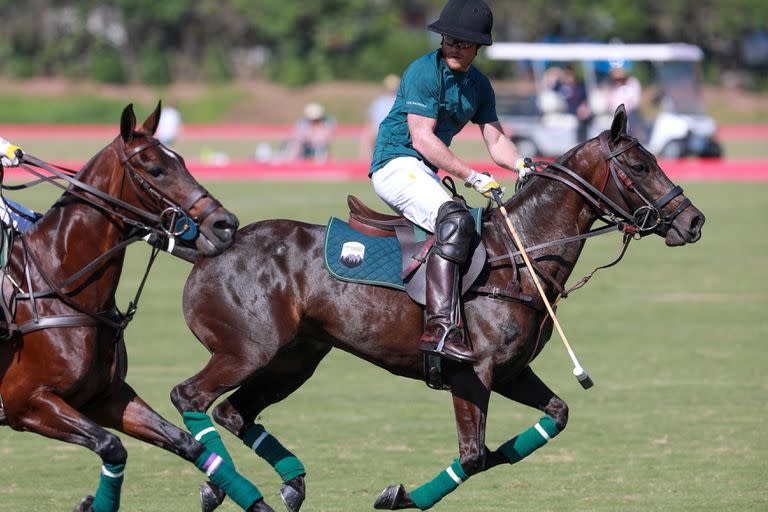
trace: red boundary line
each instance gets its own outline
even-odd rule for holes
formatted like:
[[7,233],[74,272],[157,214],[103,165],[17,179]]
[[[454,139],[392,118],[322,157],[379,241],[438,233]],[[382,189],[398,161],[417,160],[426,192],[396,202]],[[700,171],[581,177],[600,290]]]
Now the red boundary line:
[[[276,163],[268,163],[252,161],[234,161],[222,166],[206,164],[196,161],[187,161],[187,165],[191,173],[199,180],[243,181],[262,180],[317,180],[321,181],[340,180],[366,180],[369,167],[364,161],[331,161],[320,163],[309,161],[300,161]],[[663,160],[659,162],[669,178],[675,181],[722,181],[763,182],[768,180],[768,160],[747,159],[743,160],[713,159],[682,159],[678,160]],[[512,179],[512,175],[488,162],[474,162],[470,164],[477,170],[491,172],[501,179]],[[21,169],[11,168],[6,170],[6,177],[15,180],[27,180],[31,176]],[[57,162],[64,167],[78,170],[85,162]]]
[[[113,125],[37,125],[0,124],[0,133],[12,140],[24,138],[96,138],[108,141],[118,135],[117,128]],[[258,139],[283,139],[290,136],[293,130],[293,125],[237,124],[227,124],[219,125],[197,124],[184,126],[182,136],[191,139],[226,139],[235,138]],[[768,124],[749,124],[747,125],[724,125],[718,127],[718,138],[722,140],[737,139],[760,140],[768,142]],[[335,135],[340,138],[357,138],[362,135],[363,125],[339,125]],[[470,126],[459,134],[460,138],[480,139],[480,131]]]

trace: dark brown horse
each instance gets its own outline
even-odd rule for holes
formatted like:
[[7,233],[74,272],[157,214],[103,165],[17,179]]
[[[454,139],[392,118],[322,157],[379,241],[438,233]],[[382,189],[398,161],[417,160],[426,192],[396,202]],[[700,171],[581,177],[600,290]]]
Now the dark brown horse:
[[[216,255],[231,245],[239,222],[189,174],[182,157],[153,138],[160,116],[160,104],[139,128],[131,105],[122,112],[119,136],[95,156],[73,177],[60,173],[71,183],[53,207],[26,233],[16,235],[9,264],[3,271],[4,330],[7,337],[0,342],[0,393],[3,409],[0,424],[89,448],[103,460],[101,480],[96,494],[83,499],[75,510],[117,511],[127,452],[119,438],[105,428],[115,429],[181,456],[212,475],[223,475],[222,484],[241,496],[243,509],[267,511],[255,487],[215,456],[206,446],[161,417],[126,382],[126,351],[122,334],[134,311],[119,312],[115,300],[127,244],[150,234],[163,237],[175,232],[175,222],[183,215],[199,224],[199,235],[195,242],[198,253],[208,256]],[[27,160],[57,175],[57,170],[31,157]]]
[[[172,400],[179,410],[205,412],[222,393],[237,389],[212,412],[216,421],[249,444],[264,429],[253,422],[263,409],[287,397],[305,382],[332,348],[340,348],[398,375],[415,379],[423,378],[422,353],[416,348],[423,324],[423,310],[402,291],[339,281],[324,268],[323,249],[326,227],[287,220],[268,220],[243,227],[232,247],[217,258],[197,261],[183,292],[185,318],[192,331],[212,354],[204,369],[172,390]],[[377,499],[375,509],[429,508],[465,479],[500,464],[518,462],[565,428],[569,414],[566,404],[533,372],[530,365],[552,332],[529,272],[514,251],[498,209],[493,209],[484,223],[483,241],[490,261],[478,282],[485,290],[496,289],[498,294],[471,292],[464,298],[465,324],[478,360],[472,365],[446,362],[445,373],[452,395],[458,433],[460,457],[432,481],[408,493],[401,485],[388,487]],[[658,234],[672,247],[698,241],[705,218],[666,176],[653,156],[626,132],[626,114],[622,106],[617,111],[610,130],[570,151],[554,164],[527,178],[525,185],[505,205],[527,247],[544,246],[530,252],[550,302],[561,292],[583,248],[584,236],[598,218],[624,227],[627,233]],[[491,392],[540,410],[546,415],[534,426],[494,450],[485,447],[486,416]],[[295,492],[287,493],[289,510],[299,510],[304,489],[301,475],[285,482]]]

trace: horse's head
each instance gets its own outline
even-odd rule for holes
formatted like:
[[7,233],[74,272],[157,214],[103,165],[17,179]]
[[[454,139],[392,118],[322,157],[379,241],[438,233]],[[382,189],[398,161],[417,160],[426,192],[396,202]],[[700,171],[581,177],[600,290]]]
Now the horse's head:
[[599,183],[592,183],[617,205],[630,214],[641,235],[653,233],[663,236],[668,247],[697,242],[700,238],[705,217],[683,194],[682,188],[673,184],[660,167],[655,157],[634,138],[627,134],[627,116],[624,106],[620,105],[617,109],[610,130],[602,133],[591,145],[585,144],[583,151],[594,151],[597,147],[605,166],[595,166],[606,171],[597,170],[594,177]]
[[122,200],[155,213],[159,216],[159,226],[153,226],[171,234],[180,234],[181,228],[190,219],[197,224],[199,234],[194,242],[199,252],[207,256],[217,255],[232,244],[239,222],[237,218],[228,211],[191,176],[182,157],[162,144],[153,136],[160,120],[161,103],[137,130],[133,105],[128,105],[123,111],[121,119],[121,134],[114,142],[124,173],[124,179],[132,186],[126,187],[120,185]]

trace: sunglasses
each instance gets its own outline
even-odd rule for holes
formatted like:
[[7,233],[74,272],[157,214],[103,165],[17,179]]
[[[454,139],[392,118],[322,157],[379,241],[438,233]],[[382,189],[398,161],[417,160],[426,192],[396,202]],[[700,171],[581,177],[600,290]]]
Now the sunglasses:
[[450,47],[459,49],[464,50],[474,47],[476,43],[465,41],[455,39],[449,36],[442,36],[442,43]]

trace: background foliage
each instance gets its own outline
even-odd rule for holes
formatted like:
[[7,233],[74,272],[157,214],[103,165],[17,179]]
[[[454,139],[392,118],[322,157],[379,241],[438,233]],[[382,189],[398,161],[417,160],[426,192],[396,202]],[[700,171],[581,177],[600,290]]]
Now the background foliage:
[[[138,82],[163,85],[179,79],[218,83],[236,77],[263,77],[291,86],[320,80],[379,79],[389,72],[400,72],[412,58],[435,44],[423,27],[438,16],[444,0],[258,0],[199,0],[191,3],[184,0],[152,0],[74,1],[30,0],[22,4],[13,0],[0,0],[3,36],[0,40],[0,72],[12,77],[55,76],[89,78],[108,83]],[[717,79],[723,70],[747,70],[753,85],[765,84],[760,71],[768,68],[768,56],[756,61],[745,58],[744,45],[752,36],[767,44],[768,11],[763,0],[634,0],[573,0],[565,10],[557,0],[489,1],[495,15],[495,40],[535,41],[545,39],[607,41],[616,37],[628,42],[684,41],[701,45],[706,52],[710,78]]]

